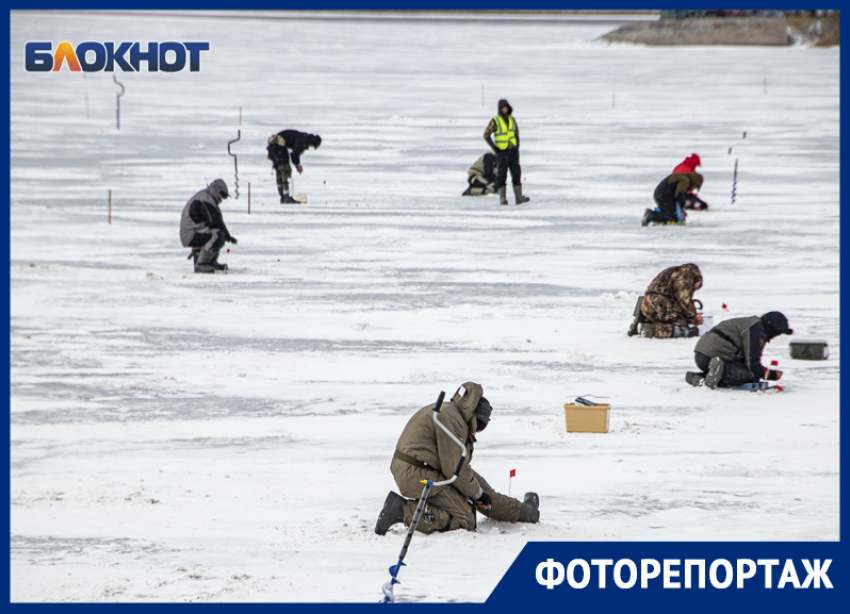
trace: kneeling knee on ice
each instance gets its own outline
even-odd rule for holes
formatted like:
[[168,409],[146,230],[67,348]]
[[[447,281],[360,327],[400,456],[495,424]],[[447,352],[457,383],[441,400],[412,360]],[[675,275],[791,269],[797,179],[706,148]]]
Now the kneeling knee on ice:
[[[449,403],[444,403],[436,417],[440,425],[435,424],[434,404],[423,407],[411,417],[397,442],[390,468],[401,495],[389,493],[375,528],[377,534],[385,534],[389,527],[403,521],[410,526],[418,503],[424,496],[423,481],[439,482],[449,480],[457,471],[457,479],[447,485],[441,486],[426,498],[424,511],[415,529],[426,533],[463,529],[472,530],[476,527],[474,511],[493,519],[511,522],[536,522],[539,517],[537,495],[523,502],[496,492],[481,475],[474,471],[470,464],[477,435],[488,427],[493,409],[483,394],[483,389],[478,383],[468,382],[459,387]],[[458,441],[464,446],[466,453],[461,463],[462,453]]]

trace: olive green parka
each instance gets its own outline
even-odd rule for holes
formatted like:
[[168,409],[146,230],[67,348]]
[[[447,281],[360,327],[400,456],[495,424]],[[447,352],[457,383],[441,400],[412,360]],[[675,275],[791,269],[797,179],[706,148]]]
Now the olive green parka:
[[[401,493],[405,498],[420,499],[424,484],[421,480],[443,481],[451,477],[461,455],[461,449],[447,434],[434,423],[434,403],[417,411],[408,422],[396,445],[397,450],[408,456],[425,463],[428,467],[416,466],[394,457],[390,468]],[[479,384],[468,382],[461,386],[448,403],[443,404],[438,415],[440,422],[452,432],[467,447],[467,454],[457,480],[451,485],[465,496],[475,499],[480,496],[482,489],[470,466],[472,458],[477,426],[474,412],[483,393],[483,389]],[[435,494],[445,487],[436,487],[431,492]]]

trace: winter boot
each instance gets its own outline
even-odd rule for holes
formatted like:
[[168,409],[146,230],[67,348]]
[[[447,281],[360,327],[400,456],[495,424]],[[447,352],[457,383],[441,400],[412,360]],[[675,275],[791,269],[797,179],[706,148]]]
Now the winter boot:
[[228,271],[228,264],[220,264],[218,261],[218,253],[216,255],[209,264],[214,267],[215,271]]
[[204,273],[206,274],[215,273],[216,269],[213,265],[209,263],[203,264],[197,264],[196,262],[194,269],[194,273]]
[[538,522],[540,516],[539,509],[539,498],[537,494],[533,492],[529,492],[525,494],[520,511],[518,522],[533,523]]
[[407,500],[391,490],[385,501],[382,509],[379,515],[375,528],[375,533],[379,535],[385,535],[390,527],[396,524],[404,521],[404,506]]
[[655,334],[654,328],[651,323],[646,323],[641,324],[640,329],[640,336],[647,338],[654,338]]
[[507,205],[508,203],[506,196],[506,186],[502,185],[499,189],[500,205]]
[[653,221],[654,217],[654,211],[650,209],[646,209],[641,221],[641,225],[645,227],[651,222]]
[[300,204],[300,201],[297,200],[290,196],[288,193],[284,192],[280,200],[280,204]]
[[687,372],[685,378],[686,382],[692,386],[697,387],[701,387],[704,383],[704,374],[701,372]]
[[723,377],[725,369],[725,362],[719,357],[715,356],[710,360],[707,373],[704,380],[704,385],[711,389],[716,389],[720,383]]
[[531,201],[530,198],[526,196],[523,196],[522,191],[522,184],[513,184],[513,188],[515,199],[517,205]]
[[636,316],[631,324],[628,329],[627,334],[629,337],[634,336],[638,334],[638,326],[641,322],[640,316]]
[[673,338],[683,338],[695,337],[699,336],[699,331],[698,327],[692,326],[673,326]]

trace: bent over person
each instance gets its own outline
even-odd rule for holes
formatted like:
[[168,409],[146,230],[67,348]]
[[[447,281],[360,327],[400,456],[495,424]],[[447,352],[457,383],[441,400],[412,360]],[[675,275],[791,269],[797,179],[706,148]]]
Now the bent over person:
[[646,209],[641,222],[642,226],[646,226],[650,223],[674,223],[683,224],[686,216],[685,209],[687,204],[687,200],[694,190],[699,190],[703,183],[703,177],[699,173],[691,172],[689,173],[673,173],[661,181],[656,188],[653,196],[657,206],[655,210]]
[[292,176],[292,168],[290,162],[294,163],[299,174],[303,172],[300,156],[309,146],[317,150],[323,141],[319,135],[305,133],[294,130],[284,130],[271,136],[268,140],[267,149],[268,153],[267,158],[271,160],[275,171],[278,190],[281,204],[288,204],[299,203],[289,193],[289,180]]
[[[484,133],[484,138],[497,157],[498,170],[496,184],[500,198],[500,205],[507,205],[506,190],[507,171],[510,170],[514,193],[517,205],[527,202],[531,199],[522,195],[521,168],[519,160],[519,152],[520,142],[518,125],[512,115],[513,110],[507,100],[503,99],[498,102],[498,113],[489,123]],[[491,139],[491,135],[495,137],[495,142]]]
[[195,260],[195,273],[213,273],[227,269],[227,265],[217,263],[218,255],[226,241],[237,245],[237,240],[229,232],[224,222],[219,203],[229,197],[228,189],[223,179],[216,179],[206,188],[198,192],[189,199],[182,212],[180,226],[180,238],[183,246],[193,248],[193,256]]
[[[696,173],[696,169],[701,165],[701,160],[698,154],[693,153],[674,168],[671,174],[679,174]],[[699,211],[708,209],[708,204],[694,193],[695,188],[691,187],[684,200],[684,209],[691,209]]]
[[760,316],[741,317],[725,320],[714,327],[700,339],[695,348],[695,362],[701,372],[687,372],[685,381],[694,386],[704,385],[709,388],[741,386],[750,383],[758,383],[762,380],[775,381],[781,379],[783,371],[765,368],[761,363],[762,354],[766,344],[781,334],[792,335],[794,330],[789,328],[787,318],[780,312],[770,312]]
[[[693,294],[702,287],[703,280],[700,269],[696,264],[689,263],[684,265],[670,267],[661,272],[649,285],[640,306],[640,315],[633,326],[640,322],[641,335],[645,337],[664,338],[698,336],[699,332],[697,326],[703,323],[702,315],[697,312]],[[635,334],[630,328],[629,335]]]
[[496,183],[498,171],[498,166],[496,160],[496,156],[492,153],[486,153],[480,157],[473,164],[468,171],[468,181],[469,187],[461,194],[465,196],[475,196],[492,194],[496,192]]
[[[444,403],[436,418],[466,446],[467,454],[457,479],[452,484],[433,488],[420,521],[416,528],[423,533],[441,532],[459,529],[474,530],[476,526],[475,511],[495,520],[534,523],[539,519],[539,499],[535,493],[527,493],[522,501],[497,493],[482,476],[472,469],[471,464],[475,435],[487,428],[492,410],[479,383],[467,382],[460,387],[449,403]],[[433,410],[435,404],[419,409],[408,422],[397,443],[390,469],[402,496],[391,491],[386,499],[374,529],[377,534],[384,535],[393,524],[403,522],[409,527],[423,489],[422,480],[444,481],[452,476],[461,455],[458,445],[434,423]]]

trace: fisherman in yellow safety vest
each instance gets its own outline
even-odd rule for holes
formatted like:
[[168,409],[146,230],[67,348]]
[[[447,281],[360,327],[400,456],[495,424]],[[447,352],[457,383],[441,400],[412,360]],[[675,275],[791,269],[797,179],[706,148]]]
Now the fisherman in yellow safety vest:
[[[507,205],[506,190],[506,183],[508,168],[510,172],[517,206],[530,200],[530,198],[522,195],[521,170],[519,159],[519,130],[515,120],[512,115],[513,110],[507,100],[503,99],[498,102],[498,113],[489,123],[484,133],[485,140],[497,156],[498,166],[497,184],[501,205]],[[495,142],[491,139],[491,135],[495,135]]]

